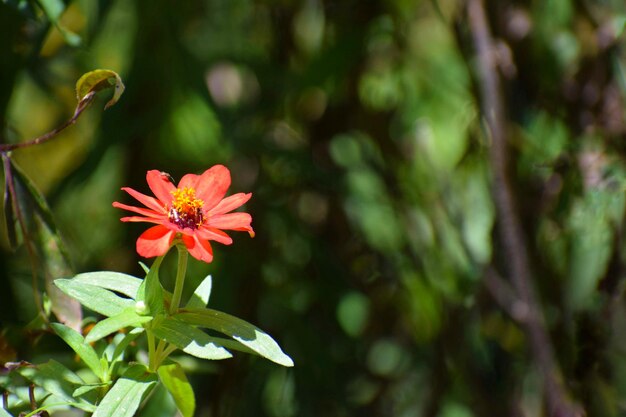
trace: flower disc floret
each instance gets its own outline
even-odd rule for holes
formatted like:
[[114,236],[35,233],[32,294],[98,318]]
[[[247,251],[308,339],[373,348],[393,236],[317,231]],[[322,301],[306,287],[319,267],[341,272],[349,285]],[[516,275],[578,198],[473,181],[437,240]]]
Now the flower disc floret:
[[203,224],[204,220],[204,216],[202,208],[205,203],[201,200],[196,198],[196,190],[190,187],[184,187],[186,188],[173,190],[171,193],[173,197],[172,205],[168,213],[168,220],[182,229],[188,228],[195,230]]

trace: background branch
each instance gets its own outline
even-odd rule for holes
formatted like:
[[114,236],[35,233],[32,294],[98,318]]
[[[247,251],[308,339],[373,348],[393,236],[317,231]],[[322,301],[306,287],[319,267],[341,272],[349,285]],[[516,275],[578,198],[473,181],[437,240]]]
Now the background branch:
[[471,34],[478,58],[477,64],[482,113],[487,121],[491,142],[489,152],[493,178],[493,193],[499,226],[499,231],[505,259],[509,259],[508,272],[519,301],[529,307],[525,320],[521,322],[527,335],[534,360],[543,377],[548,408],[550,416],[563,417],[585,415],[579,406],[571,402],[564,386],[561,371],[555,360],[553,348],[546,329],[543,313],[535,295],[529,258],[523,231],[516,209],[515,199],[507,172],[508,162],[504,107],[502,101],[494,53],[493,40],[489,31],[485,10],[482,0],[467,0],[467,10]]

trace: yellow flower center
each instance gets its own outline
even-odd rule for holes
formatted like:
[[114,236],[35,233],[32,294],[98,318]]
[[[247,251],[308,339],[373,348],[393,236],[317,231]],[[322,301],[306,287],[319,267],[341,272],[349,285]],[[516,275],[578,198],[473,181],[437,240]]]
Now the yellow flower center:
[[196,192],[194,188],[186,187],[181,189],[177,189],[171,192],[173,197],[171,208],[169,210],[168,217],[171,223],[174,223],[182,229],[186,228],[197,229],[204,221],[204,217],[202,207],[204,203],[201,199],[197,199],[195,194]]

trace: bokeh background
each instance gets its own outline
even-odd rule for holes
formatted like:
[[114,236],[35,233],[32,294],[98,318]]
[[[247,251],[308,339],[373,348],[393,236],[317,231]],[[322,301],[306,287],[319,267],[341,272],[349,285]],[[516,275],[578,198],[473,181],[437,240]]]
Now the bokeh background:
[[[216,163],[226,164],[232,172],[232,192],[253,192],[245,210],[252,214],[256,238],[238,233],[232,246],[214,245],[215,261],[209,265],[191,260],[190,280],[197,283],[210,272],[215,280],[210,306],[252,322],[272,335],[297,364],[290,370],[248,355],[210,364],[189,363],[198,403],[198,416],[338,417],[349,416],[445,417],[546,416],[544,385],[524,331],[487,283],[486,271],[495,270],[508,282],[507,260],[496,231],[498,220],[491,189],[490,138],[481,115],[474,40],[463,0],[203,0],[174,2],[162,0],[1,0],[0,11],[0,138],[8,144],[36,137],[68,120],[76,104],[74,84],[83,73],[100,67],[120,73],[127,87],[119,103],[104,112],[105,92],[75,125],[47,144],[13,152],[13,157],[48,199],[73,263],[72,271],[112,270],[142,275],[133,243],[146,225],[121,223],[112,201],[131,202],[120,189],[124,185],[148,193],[145,171],[158,168],[178,179],[187,172],[199,173]],[[511,151],[510,172],[533,268],[533,279],[566,391],[593,416],[626,416],[626,341],[624,215],[626,176],[626,126],[624,116],[626,89],[626,5],[620,0],[487,0],[485,5],[507,112],[507,133]],[[0,313],[4,358],[42,361],[64,347],[23,330],[36,314],[31,289],[31,262],[23,246],[13,251],[2,233]],[[172,403],[158,395],[143,415],[172,417]],[[165,286],[173,275],[175,258],[166,260]],[[44,262],[35,269],[53,275],[57,270]]]

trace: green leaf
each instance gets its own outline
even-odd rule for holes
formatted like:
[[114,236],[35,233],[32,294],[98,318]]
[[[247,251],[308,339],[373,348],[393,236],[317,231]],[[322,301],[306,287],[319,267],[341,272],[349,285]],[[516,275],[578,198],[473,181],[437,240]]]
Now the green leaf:
[[76,275],[73,279],[74,282],[87,284],[95,286],[120,293],[134,299],[137,297],[137,293],[142,281],[142,279],[129,275],[117,272],[105,271],[98,271],[94,272],[84,273]]
[[116,347],[110,360],[112,363],[116,361],[121,358],[127,346],[139,336],[143,332],[143,328],[135,328],[128,333],[119,343]]
[[7,412],[4,408],[0,407],[0,417],[13,417],[12,415]]
[[[43,364],[35,366],[21,367],[17,369],[18,373],[36,385],[41,387],[46,391],[86,411],[93,412],[96,407],[85,399],[75,399],[73,394],[76,389],[85,385],[85,382],[76,374],[55,360],[50,360]],[[91,399],[95,401],[95,396]]]
[[189,324],[200,326],[205,328],[212,329],[231,337],[238,342],[249,348],[261,356],[281,365],[291,367],[293,363],[292,359],[283,352],[278,344],[266,333],[249,323],[245,321],[225,313],[210,309],[185,309],[172,317]]
[[145,366],[141,365],[133,365],[125,372],[123,376],[116,381],[114,385],[101,402],[92,417],[132,417],[140,405],[143,399],[149,392],[152,387],[156,384],[157,380],[155,374],[149,372]]
[[[98,390],[106,386],[111,385],[110,381],[106,383],[86,384],[85,384],[81,386],[73,391],[72,396],[75,398],[83,396],[93,392],[93,391]],[[91,411],[95,411],[95,405]]]
[[198,286],[189,300],[185,308],[203,308],[207,306],[210,296],[212,288],[212,279],[209,274]]
[[146,313],[155,316],[158,314],[165,312],[163,291],[159,279],[159,269],[163,256],[157,258],[153,264],[146,277],[139,288],[136,299],[139,302],[143,301],[148,308]]
[[229,358],[233,356],[224,348],[215,344],[213,340],[201,330],[175,319],[168,317],[162,320],[158,325],[153,328],[155,336],[172,344],[190,355],[205,359],[216,360]]
[[176,405],[183,417],[193,417],[195,410],[195,399],[193,389],[186,376],[181,366],[177,362],[165,365],[161,365],[158,370],[158,374],[161,381],[172,396],[176,404]]
[[114,88],[114,92],[113,97],[109,100],[105,106],[105,110],[112,106],[118,101],[125,89],[125,87],[119,75],[115,72],[110,70],[99,69],[84,74],[76,83],[76,92],[78,101],[80,102],[91,92],[97,92],[104,89],[110,88]]
[[137,327],[141,326],[141,324],[152,320],[152,316],[143,316],[136,313],[134,308],[127,308],[119,314],[100,321],[94,326],[84,340],[88,343],[92,343],[112,333],[129,326]]
[[86,307],[105,316],[114,316],[120,313],[127,308],[134,307],[135,303],[131,300],[120,297],[110,291],[103,288],[70,279],[58,279],[53,282],[65,293],[76,300]]
[[105,371],[101,366],[98,356],[93,348],[87,343],[85,341],[81,334],[70,328],[59,323],[52,323],[51,326],[56,333],[72,348],[85,363],[94,373],[98,378],[102,379]]

